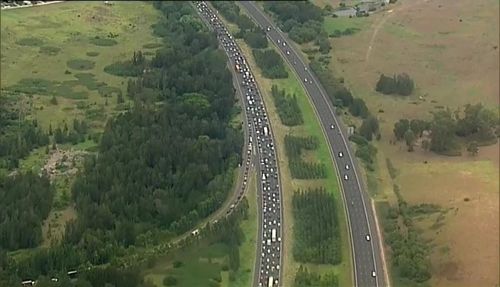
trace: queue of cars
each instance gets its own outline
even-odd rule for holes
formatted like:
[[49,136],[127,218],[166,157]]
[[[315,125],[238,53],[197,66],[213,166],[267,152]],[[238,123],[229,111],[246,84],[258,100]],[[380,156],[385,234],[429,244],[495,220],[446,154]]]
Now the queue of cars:
[[[258,253],[256,270],[257,274],[256,285],[260,287],[269,287],[280,286],[280,270],[282,259],[281,253],[282,249],[282,213],[281,192],[275,148],[267,114],[253,75],[240,49],[227,29],[208,5],[203,2],[194,2],[199,13],[215,32],[222,47],[228,55],[231,63],[237,73],[237,80],[243,92],[245,111],[249,133],[248,149],[246,153],[250,156],[253,149],[257,150],[259,176],[260,181],[258,198],[260,198],[259,206],[261,210],[259,229]],[[248,167],[251,158],[247,156],[247,165],[245,175],[246,182]]]

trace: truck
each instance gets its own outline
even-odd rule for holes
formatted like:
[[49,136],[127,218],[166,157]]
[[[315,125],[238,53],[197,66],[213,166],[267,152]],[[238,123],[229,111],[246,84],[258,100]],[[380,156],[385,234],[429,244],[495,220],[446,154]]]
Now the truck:
[[239,73],[240,71],[240,67],[237,63],[235,66],[235,68]]
[[274,280],[273,276],[270,276],[268,280],[268,287],[273,287]]
[[263,129],[264,133],[264,136],[268,136],[268,129],[266,125]]
[[276,228],[272,229],[272,233],[271,238],[272,238],[272,242],[275,242],[276,240],[276,229],[274,229]]

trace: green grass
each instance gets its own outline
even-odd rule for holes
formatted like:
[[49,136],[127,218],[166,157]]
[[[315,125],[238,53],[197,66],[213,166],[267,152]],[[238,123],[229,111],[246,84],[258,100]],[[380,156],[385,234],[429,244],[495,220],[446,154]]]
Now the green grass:
[[40,172],[48,156],[45,152],[46,151],[46,147],[41,147],[32,151],[29,156],[24,159],[20,160],[19,164],[20,170],[25,171],[31,171],[35,173],[36,174]]
[[332,34],[335,30],[344,31],[348,29],[362,30],[366,28],[371,24],[371,20],[366,17],[356,17],[352,18],[344,17],[336,17],[338,18],[330,17],[325,17],[323,25],[325,30],[328,34]]
[[153,49],[158,48],[164,46],[160,43],[146,43],[148,44],[144,44],[143,47],[143,48],[148,49]]
[[[177,287],[207,286],[212,279],[220,275],[225,257],[227,253],[227,246],[223,244],[202,245],[194,245],[187,249],[182,251],[177,251],[174,253],[159,259],[153,268],[145,271],[145,278],[152,280],[155,286],[162,287],[162,282],[165,277],[170,275],[176,277],[178,281]],[[180,261],[184,264],[178,268],[173,268],[173,261]]]
[[[314,156],[316,161],[324,165],[326,169],[327,178],[323,180],[317,180],[321,182],[328,192],[333,193],[338,209],[339,223],[341,227],[342,252],[342,263],[336,267],[329,266],[324,268],[318,267],[318,271],[334,269],[339,274],[340,286],[351,286],[351,272],[350,267],[351,261],[350,256],[350,248],[346,226],[346,219],[336,171],[334,167],[326,140],[313,107],[294,73],[290,69],[288,65],[285,66],[290,76],[285,79],[272,80],[280,89],[284,89],[289,93],[293,93],[297,95],[297,99],[303,115],[304,120],[304,124],[295,128],[293,134],[303,136],[313,136],[319,138],[319,145],[317,149],[311,152]],[[316,269],[310,263],[311,270]]]
[[[85,118],[85,111],[76,108],[82,102],[88,103],[95,109],[103,106],[103,116],[90,124],[97,129],[101,129],[107,116],[123,109],[117,109],[115,96],[119,90],[124,93],[126,86],[126,80],[103,72],[104,67],[114,62],[129,60],[134,52],[143,49],[144,43],[158,43],[158,39],[152,35],[151,25],[159,19],[160,13],[148,2],[117,2],[112,6],[107,6],[100,2],[67,2],[54,5],[49,5],[28,9],[19,9],[2,11],[1,42],[0,88],[12,90],[32,95],[29,117],[37,119],[43,128],[48,128],[49,124],[55,125],[62,124],[62,120],[69,118]],[[58,105],[52,105],[48,102],[53,95],[57,97]],[[92,73],[85,76],[78,74],[83,69]],[[104,95],[111,96],[106,99]],[[107,99],[108,105],[104,105]]]
[[253,273],[255,265],[255,259],[257,244],[256,246],[257,228],[258,223],[257,212],[257,201],[256,194],[257,190],[256,181],[256,172],[252,172],[248,174],[250,179],[246,196],[249,203],[249,215],[248,219],[242,221],[240,225],[245,236],[244,241],[240,247],[240,267],[235,276],[236,280],[233,282],[229,282],[229,272],[225,271],[222,272],[223,279],[221,287],[244,287],[251,286],[253,278]]
[[97,46],[105,46],[103,47],[110,46],[114,46],[118,44],[118,42],[117,41],[113,39],[103,38],[96,36],[96,38],[92,38],[88,41],[91,43]]
[[39,53],[42,54],[50,56],[56,56],[61,50],[61,49],[57,47],[47,46],[43,46],[39,48]]
[[83,59],[72,59],[67,62],[67,66],[72,69],[79,70],[89,70],[94,68],[95,64],[93,61],[91,61]]
[[95,57],[99,55],[99,52],[91,51],[90,51],[85,54],[90,57]]

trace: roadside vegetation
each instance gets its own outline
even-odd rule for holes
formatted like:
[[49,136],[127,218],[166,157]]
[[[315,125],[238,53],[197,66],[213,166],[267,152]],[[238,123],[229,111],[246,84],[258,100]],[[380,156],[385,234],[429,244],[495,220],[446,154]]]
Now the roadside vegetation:
[[[311,189],[323,187],[327,193],[331,195],[336,203],[341,200],[335,171],[330,159],[330,155],[320,126],[315,116],[314,111],[300,83],[291,70],[285,65],[288,76],[282,79],[269,79],[265,77],[264,72],[259,66],[250,46],[242,40],[237,40],[245,55],[251,55],[247,59],[262,93],[268,110],[271,123],[276,140],[276,148],[280,162],[286,163],[280,165],[281,182],[284,190],[293,190],[300,189],[305,192]],[[343,206],[333,212],[337,212],[340,235],[337,243],[341,246],[342,258],[341,263],[337,265],[306,263],[310,271],[310,278],[315,278],[310,281],[308,275],[302,277],[303,283],[315,284],[316,276],[332,276],[342,284],[351,285],[349,251],[347,238],[344,233],[346,228],[344,219]],[[295,239],[294,229],[290,228],[293,224],[292,194],[283,193],[284,215],[289,222],[284,224],[284,273],[283,284],[287,286],[294,286],[295,274],[301,264],[293,259],[293,243]],[[280,117],[282,106],[277,104],[272,95],[273,85],[277,86],[275,91],[283,91],[285,95],[294,95],[304,122],[298,125],[287,126],[284,120]],[[317,147],[312,147],[308,150],[301,148],[299,160],[300,164],[299,169],[295,169],[297,177],[304,177],[304,179],[293,178],[291,170],[290,159],[287,154],[285,141],[287,137],[297,138],[299,142],[306,141],[317,142]],[[316,168],[314,174],[309,171],[311,167],[306,168],[302,163],[309,164],[314,164]],[[234,31],[238,29],[235,24],[229,24],[229,29]],[[336,286],[330,284],[332,281],[325,279],[327,286]],[[297,153],[296,145],[293,152]]]
[[292,178],[299,179],[314,179],[327,178],[326,169],[323,163],[305,161],[302,157],[303,150],[308,151],[318,150],[319,144],[319,139],[313,136],[303,137],[299,137],[288,134],[284,139],[285,149],[288,160],[288,164]]
[[274,103],[278,112],[278,114],[282,123],[287,126],[295,126],[303,124],[303,117],[297,100],[297,96],[295,95],[286,94],[286,90],[279,90],[277,86],[273,85],[271,90],[271,94],[274,100]]
[[303,263],[328,264],[339,264],[342,260],[340,248],[340,233],[334,197],[323,188],[305,191],[299,190],[295,191],[293,197],[293,210],[295,225],[294,231],[295,237],[293,250],[293,254],[296,261]]
[[[484,6],[473,1],[465,6],[457,3],[442,3],[445,10],[435,10],[422,1],[406,2],[399,1],[367,17],[331,17],[332,10],[338,8],[327,5],[352,6],[358,1],[338,1],[330,2],[318,0],[314,4],[324,7],[324,28],[334,49],[327,55],[321,54],[314,42],[300,44],[302,51],[325,88],[345,124],[356,129],[349,139],[356,144],[356,155],[364,163],[363,176],[376,205],[382,229],[388,224],[389,233],[383,232],[392,286],[480,286],[497,284],[498,256],[488,256],[497,253],[496,241],[498,225],[498,176],[489,176],[498,173],[498,66],[489,64],[498,60],[498,29],[486,31],[491,21],[498,21],[498,2]],[[353,110],[350,105],[355,101],[348,96],[362,98],[369,113],[362,118],[354,117]],[[417,215],[409,210],[424,209],[435,204],[443,207]],[[444,17],[457,20],[444,25],[438,20]],[[448,210],[453,210],[453,219],[444,216]],[[392,71],[401,71],[405,73],[391,75]],[[486,234],[479,238],[471,234]],[[387,209],[392,212],[387,220]],[[404,56],[396,51],[405,50]],[[482,225],[473,223],[479,221],[486,223]],[[370,120],[371,115],[379,121]]]
[[[10,250],[38,246],[41,242],[41,224],[50,211],[56,181],[50,183],[51,172],[39,179],[36,175],[17,170],[16,175],[2,174],[0,178],[0,193],[8,220],[2,220],[0,259],[0,285],[14,286],[26,278],[40,279],[39,286],[59,286],[59,283],[49,282],[44,278],[57,277],[66,282],[65,275],[68,270],[79,270],[78,279],[64,286],[102,286],[113,283],[122,286],[152,286],[140,276],[140,263],[150,255],[170,249],[167,240],[184,233],[221,206],[233,184],[233,171],[240,161],[243,141],[241,127],[233,128],[231,122],[236,112],[233,87],[225,56],[217,47],[215,36],[205,28],[189,3],[173,3],[160,2],[152,4],[164,17],[154,27],[155,33],[169,43],[169,47],[157,50],[152,58],[145,58],[141,52],[134,52],[131,60],[120,70],[146,68],[136,79],[120,79],[128,84],[125,100],[134,104],[129,110],[107,120],[103,134],[97,138],[97,155],[88,155],[69,187],[72,204],[76,207],[77,216],[67,223],[61,239],[44,248],[37,248],[5,253],[4,246]],[[67,122],[38,129],[36,121],[26,121],[10,110],[9,105],[1,106],[0,120],[7,122],[5,134],[13,134],[1,142],[11,153],[2,154],[2,167],[9,172],[34,148],[42,146],[73,144],[83,145],[91,125],[86,121],[75,119],[72,126]],[[239,224],[228,220],[204,229],[209,234],[230,236],[222,239],[228,246],[230,270],[237,271],[240,263],[238,247],[241,242]],[[94,69],[89,61],[67,62],[71,70]],[[93,75],[80,75],[80,80],[93,85]],[[52,96],[51,105],[60,105],[60,99]],[[232,226],[231,232],[222,232],[223,226]],[[179,242],[181,248],[189,244],[189,239]],[[26,132],[21,138],[18,132],[21,126]],[[109,273],[101,272],[103,265],[107,266]],[[173,285],[174,279],[165,279],[166,283]],[[50,89],[32,93],[44,92],[51,96]],[[131,75],[120,71],[120,75]]]

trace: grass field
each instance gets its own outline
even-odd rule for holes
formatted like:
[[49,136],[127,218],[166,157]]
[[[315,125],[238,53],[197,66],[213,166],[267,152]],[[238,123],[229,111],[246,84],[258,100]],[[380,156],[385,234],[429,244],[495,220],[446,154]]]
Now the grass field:
[[[376,171],[367,175],[368,185],[378,201],[394,202],[393,183],[397,183],[401,188],[402,195],[410,204],[435,203],[445,209],[454,210],[447,214],[438,227],[431,228],[432,224],[424,221],[418,223],[424,237],[432,248],[431,257],[433,276],[429,283],[432,286],[494,286],[499,284],[498,214],[499,186],[499,144],[481,148],[478,157],[463,156],[457,157],[440,156],[417,148],[415,152],[409,154],[403,144],[391,145],[394,122],[401,118],[430,118],[430,112],[442,106],[449,106],[453,109],[464,104],[481,102],[492,109],[499,109],[499,59],[498,44],[499,2],[495,0],[467,1],[421,0],[417,1],[399,1],[384,11],[359,20],[368,22],[354,35],[331,39],[333,48],[330,67],[336,75],[344,77],[354,96],[363,98],[371,111],[379,117],[382,139],[376,143],[378,150]],[[408,98],[382,95],[373,91],[380,73],[390,74],[407,72],[416,82],[416,91]],[[395,181],[389,176],[386,158],[390,160],[399,173]],[[344,22],[335,23],[333,18],[325,23],[326,28],[346,27]]]
[[[65,119],[84,118],[93,113],[98,112],[104,115],[93,120],[93,127],[98,129],[102,127],[107,116],[116,110],[116,92],[120,91],[125,92],[126,79],[104,73],[103,68],[114,62],[129,59],[134,50],[144,49],[143,45],[156,43],[160,41],[152,35],[151,24],[155,23],[159,15],[152,5],[142,2],[117,2],[110,6],[105,6],[103,2],[69,2],[32,8],[2,11],[1,24],[1,74],[0,85],[2,89],[14,89],[33,95],[28,106],[31,116],[37,119],[47,129],[50,123],[54,126],[62,123]],[[59,104],[53,105],[48,102],[55,95]]]
[[[299,188],[304,189],[324,186],[328,191],[333,193],[337,203],[342,234],[342,263],[336,266],[307,264],[309,270],[320,272],[333,271],[339,275],[340,286],[351,286],[351,260],[350,247],[348,239],[345,215],[343,207],[336,174],[324,136],[313,109],[300,83],[288,66],[286,67],[289,77],[285,79],[270,80],[263,77],[253,58],[250,48],[241,40],[237,40],[245,55],[262,93],[275,138],[281,178],[281,184],[283,192],[284,216],[285,220],[284,229],[284,244],[283,257],[284,261],[283,286],[292,286],[296,271],[300,264],[294,261],[292,254],[293,238],[293,221],[291,201],[293,191]],[[292,179],[284,146],[284,138],[287,133],[297,136],[316,136],[320,141],[319,149],[304,154],[306,160],[322,163],[326,166],[328,178],[322,180],[300,180]],[[305,124],[295,127],[289,127],[282,125],[277,113],[271,94],[271,87],[274,83],[280,89],[284,89],[287,94],[295,94],[302,112]],[[235,27],[229,23],[228,27]]]

